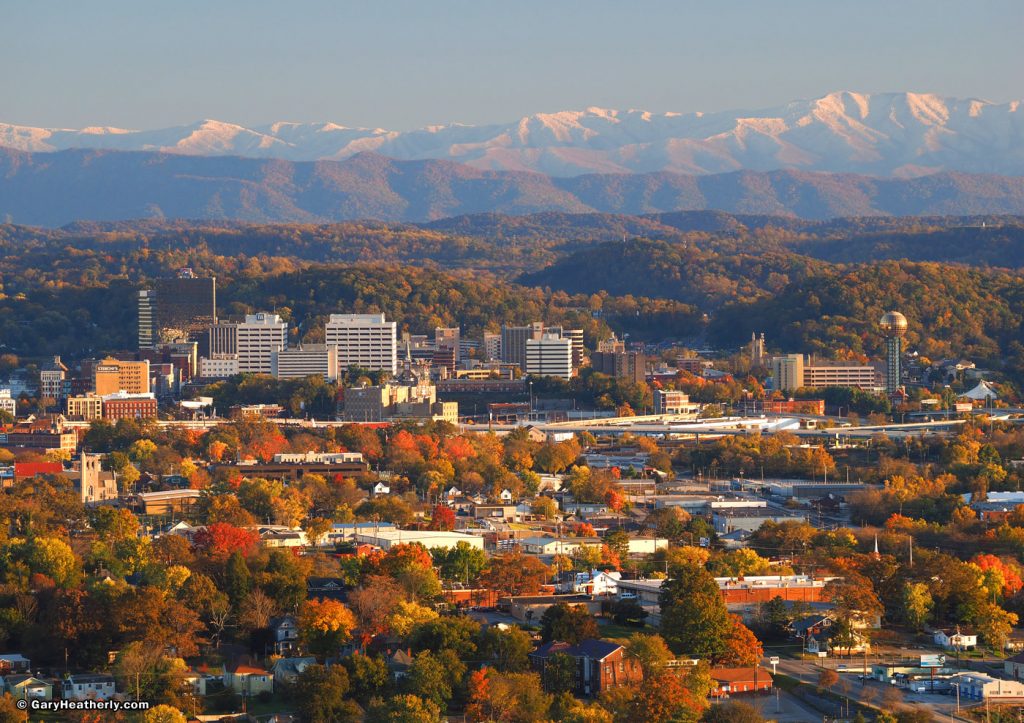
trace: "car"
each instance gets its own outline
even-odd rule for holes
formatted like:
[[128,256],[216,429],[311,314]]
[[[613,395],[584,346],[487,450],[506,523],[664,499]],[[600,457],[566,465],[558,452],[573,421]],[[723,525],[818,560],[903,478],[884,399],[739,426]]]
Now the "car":
[[839,671],[844,671],[848,669],[848,665],[846,664],[838,664],[836,668],[838,672]]

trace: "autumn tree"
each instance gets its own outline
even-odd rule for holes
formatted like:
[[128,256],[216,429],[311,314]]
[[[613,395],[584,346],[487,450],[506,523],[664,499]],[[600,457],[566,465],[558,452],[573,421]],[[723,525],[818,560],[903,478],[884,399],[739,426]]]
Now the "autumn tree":
[[571,606],[564,602],[560,602],[547,608],[540,619],[542,640],[545,642],[558,641],[575,645],[586,639],[600,637],[596,621],[585,606]]
[[297,709],[303,720],[313,723],[331,723],[347,721],[360,721],[362,712],[354,702],[346,699],[346,695],[349,691],[349,677],[345,666],[337,665],[326,667],[319,665],[309,665],[301,672],[294,683],[293,695]]
[[438,504],[433,509],[431,515],[430,529],[448,531],[454,529],[456,518],[454,510],[446,505]]
[[508,553],[491,558],[489,568],[483,573],[482,582],[487,587],[514,595],[533,594],[537,593],[550,574],[549,569],[534,556],[526,556],[518,552]]
[[673,652],[710,660],[718,660],[727,652],[730,632],[732,628],[722,595],[714,578],[701,566],[694,564],[685,564],[673,567],[670,572],[670,578],[663,583],[659,598],[661,613],[661,635]]
[[356,623],[354,614],[342,603],[331,599],[313,599],[305,602],[300,609],[298,619],[300,634],[312,652],[322,656],[336,655],[341,645],[349,639]]

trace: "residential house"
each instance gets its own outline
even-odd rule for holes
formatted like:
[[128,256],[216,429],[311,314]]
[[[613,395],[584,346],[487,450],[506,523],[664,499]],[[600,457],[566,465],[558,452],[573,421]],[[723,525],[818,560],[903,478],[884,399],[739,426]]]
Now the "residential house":
[[62,698],[69,700],[110,700],[115,694],[116,690],[114,677],[106,674],[90,673],[69,675],[63,682],[62,691]]
[[289,684],[294,683],[300,674],[309,666],[317,663],[316,658],[311,656],[306,657],[296,657],[282,658],[276,661],[272,667],[272,671],[275,684]]
[[631,684],[642,680],[642,671],[638,661],[627,657],[624,646],[614,642],[596,639],[587,639],[574,646],[563,642],[551,642],[543,645],[529,655],[532,667],[543,676],[544,669],[551,656],[557,653],[567,655],[575,659],[577,667],[575,695],[594,697],[612,688]]
[[383,482],[379,482],[373,486],[372,492],[374,496],[389,495],[390,493],[390,487]]
[[1004,673],[1009,677],[1015,680],[1024,680],[1024,653],[1020,653],[1004,660]]
[[274,646],[274,652],[278,654],[283,655],[295,649],[298,645],[299,633],[298,623],[295,617],[291,615],[285,615],[278,617],[272,618],[269,625]]
[[413,662],[413,658],[410,652],[402,649],[396,650],[386,658],[386,663],[391,676],[394,681],[398,681],[407,676]]
[[332,577],[309,577],[306,584],[307,590],[307,599],[330,599],[342,601],[346,599],[347,586],[342,578]]
[[274,687],[274,677],[272,673],[264,668],[243,662],[235,662],[225,667],[224,674],[224,683],[226,687],[241,695],[248,697],[254,696],[264,692],[273,693]]
[[31,699],[44,700],[52,700],[52,683],[27,674],[16,674],[3,677],[3,690],[8,693],[16,700],[27,700]]
[[197,668],[191,669],[186,673],[182,677],[181,683],[184,690],[189,691],[194,695],[205,697],[207,693],[208,686],[211,681],[221,680],[221,677],[214,675],[209,672],[205,664]]
[[30,660],[19,653],[6,653],[0,655],[0,676],[5,676],[14,673],[27,673],[30,669]]
[[505,504],[509,504],[513,502],[513,495],[509,489],[505,488],[500,492],[499,497],[500,501]]
[[970,650],[975,648],[978,643],[977,635],[976,633],[958,626],[954,629],[938,629],[933,632],[933,639],[934,643],[948,649]]
[[712,668],[710,674],[713,684],[712,697],[719,698],[725,695],[732,695],[772,689],[773,683],[773,678],[767,670],[755,666],[753,667],[727,668]]

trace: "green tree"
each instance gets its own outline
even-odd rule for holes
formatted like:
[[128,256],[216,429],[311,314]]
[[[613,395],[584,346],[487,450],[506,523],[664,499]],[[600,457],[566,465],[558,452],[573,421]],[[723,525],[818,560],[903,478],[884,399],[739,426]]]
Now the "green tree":
[[651,679],[666,666],[668,662],[674,659],[672,653],[661,636],[657,635],[651,635],[637,634],[632,637],[626,645],[626,656],[635,660],[640,664],[645,679]]
[[659,599],[661,614],[661,635],[674,653],[715,661],[722,657],[727,649],[727,637],[732,627],[721,593],[715,580],[703,567],[693,563],[674,566],[670,571],[670,578],[663,583]]
[[344,658],[343,664],[348,672],[349,683],[352,695],[361,705],[365,706],[384,689],[390,679],[386,662],[382,658],[358,653]]
[[576,659],[569,655],[556,652],[549,656],[544,666],[543,677],[544,689],[553,694],[574,692],[577,672],[577,664]]
[[252,588],[252,577],[244,556],[241,552],[236,550],[229,556],[225,570],[225,590],[232,605],[236,607],[247,597]]
[[295,704],[303,720],[313,723],[331,723],[345,721],[359,721],[361,712],[355,703],[345,699],[349,689],[349,679],[346,667],[336,665],[329,667],[318,665],[310,665],[301,672],[294,684],[294,696]]
[[541,635],[543,642],[558,641],[576,644],[586,639],[600,637],[596,621],[585,606],[571,606],[563,602],[549,607],[543,614],[540,620],[541,626]]
[[424,651],[416,654],[407,676],[402,680],[404,690],[413,695],[432,702],[440,710],[444,710],[454,694],[448,673],[440,660],[432,652]]
[[491,663],[499,672],[522,672],[528,669],[529,665],[528,655],[533,650],[533,643],[529,634],[520,627],[511,627],[503,629],[496,626],[491,626],[481,630],[479,647],[483,658]]
[[410,694],[403,694],[389,697],[385,700],[379,698],[374,700],[367,710],[366,723],[438,723],[442,720],[440,712],[441,708],[432,699],[426,699]]
[[929,618],[934,602],[927,585],[920,582],[905,582],[903,590],[903,610],[907,623],[920,631]]

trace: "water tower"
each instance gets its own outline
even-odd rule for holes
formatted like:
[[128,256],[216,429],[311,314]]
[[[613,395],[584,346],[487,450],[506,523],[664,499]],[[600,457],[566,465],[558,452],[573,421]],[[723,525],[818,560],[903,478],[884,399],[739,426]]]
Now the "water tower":
[[879,327],[886,339],[886,393],[891,396],[897,392],[901,385],[901,376],[900,369],[902,349],[902,340],[906,333],[908,325],[906,317],[900,313],[893,310],[884,314],[879,323]]

